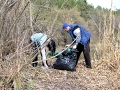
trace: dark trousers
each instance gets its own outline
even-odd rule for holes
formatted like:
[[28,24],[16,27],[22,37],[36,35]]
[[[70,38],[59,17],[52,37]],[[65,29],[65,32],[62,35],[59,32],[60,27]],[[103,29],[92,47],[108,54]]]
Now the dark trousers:
[[76,65],[77,65],[79,58],[82,52],[83,52],[84,57],[86,65],[87,68],[91,68],[91,61],[90,52],[90,48],[89,43],[90,45],[90,39],[85,47],[83,47],[85,46],[79,43],[77,47],[77,49],[79,52],[77,54],[77,58]]
[[37,55],[32,62],[33,62],[32,65],[34,67],[36,67],[38,64],[39,63],[35,61],[38,61],[38,55]]

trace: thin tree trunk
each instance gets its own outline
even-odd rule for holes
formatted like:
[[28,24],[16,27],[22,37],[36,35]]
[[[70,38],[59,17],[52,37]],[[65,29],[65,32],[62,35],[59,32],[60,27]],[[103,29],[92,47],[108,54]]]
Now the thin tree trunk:
[[32,33],[34,33],[33,26],[32,20],[33,22],[32,15],[32,8],[31,10],[32,4],[30,0],[29,0],[30,4],[30,8],[29,6],[30,10],[30,26]]

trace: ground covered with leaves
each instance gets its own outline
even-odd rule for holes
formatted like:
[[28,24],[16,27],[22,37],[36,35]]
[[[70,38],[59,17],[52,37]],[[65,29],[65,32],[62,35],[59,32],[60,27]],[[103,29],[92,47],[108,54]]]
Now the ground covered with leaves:
[[93,65],[95,64],[93,60],[92,62],[93,66],[92,69],[90,69],[86,68],[84,64],[84,60],[79,60],[79,62],[76,68],[76,71],[74,72],[63,70],[58,70],[50,68],[51,69],[46,69],[41,66],[41,64],[34,68],[30,65],[22,72],[21,71],[21,76],[24,73],[23,83],[22,87],[23,87],[22,89],[28,88],[28,86],[30,90],[120,90],[120,73],[119,71],[115,71],[113,70],[104,63],[101,63],[97,66]]

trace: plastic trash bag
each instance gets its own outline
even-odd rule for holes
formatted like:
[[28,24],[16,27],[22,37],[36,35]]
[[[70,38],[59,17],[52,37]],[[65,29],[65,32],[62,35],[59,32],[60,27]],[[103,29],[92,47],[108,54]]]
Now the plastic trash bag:
[[64,70],[71,71],[76,71],[76,66],[77,54],[78,50],[76,49],[67,49],[67,50],[63,52],[61,56],[60,55],[54,63],[53,66],[54,69]]

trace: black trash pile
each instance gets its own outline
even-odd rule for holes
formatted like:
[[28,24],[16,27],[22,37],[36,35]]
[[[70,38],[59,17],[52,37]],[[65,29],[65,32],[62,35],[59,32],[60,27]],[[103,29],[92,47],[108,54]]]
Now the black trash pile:
[[55,69],[63,70],[72,71],[76,71],[76,66],[77,54],[78,50],[76,49],[70,48],[72,49],[68,49],[62,53],[62,55],[58,57],[56,61],[54,62],[53,67]]

